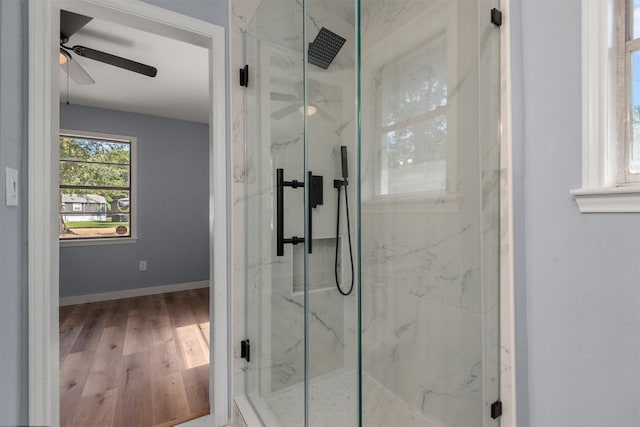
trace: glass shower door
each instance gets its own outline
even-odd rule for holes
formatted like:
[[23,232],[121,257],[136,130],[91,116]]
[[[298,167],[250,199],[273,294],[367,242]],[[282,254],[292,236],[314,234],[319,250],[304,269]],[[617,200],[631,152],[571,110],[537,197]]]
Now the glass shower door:
[[356,187],[356,163],[355,4],[352,0],[333,0],[330,7],[317,0],[266,0],[261,3],[245,34],[245,52],[250,71],[249,86],[245,89],[246,189],[247,328],[251,351],[247,375],[248,397],[266,426],[298,427],[308,425],[356,426],[358,421],[357,318]]
[[245,38],[246,62],[250,69],[249,84],[245,90],[246,140],[245,160],[246,204],[247,322],[251,353],[247,374],[247,394],[265,426],[298,427],[304,416],[305,345],[304,242],[292,243],[305,235],[304,187],[293,183],[305,181],[304,156],[304,116],[301,112],[304,105],[302,19],[302,6],[294,0],[269,0],[262,2],[249,26]]

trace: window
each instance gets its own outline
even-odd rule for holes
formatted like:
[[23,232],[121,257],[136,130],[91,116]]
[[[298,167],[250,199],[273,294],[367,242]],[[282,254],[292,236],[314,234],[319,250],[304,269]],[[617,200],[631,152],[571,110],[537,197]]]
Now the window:
[[618,85],[621,91],[618,95],[623,102],[619,103],[618,120],[620,121],[623,135],[619,158],[621,162],[618,174],[618,184],[622,185],[634,183],[640,183],[640,0],[619,0],[619,7],[624,8],[622,16],[618,21],[617,33],[618,39],[618,79],[624,83]]
[[582,0],[582,188],[571,191],[581,212],[640,212],[640,109],[640,24],[636,24],[636,15],[640,16],[640,2],[636,0]]
[[122,239],[132,240],[135,230],[135,194],[134,190],[135,138],[79,132],[64,131],[60,136],[60,185],[59,236],[62,241],[94,241],[98,238],[102,241]]
[[447,139],[448,134],[447,119],[448,98],[447,79],[447,49],[445,31],[420,46],[385,64],[380,71],[380,84],[378,96],[378,118],[379,162],[376,195],[392,195],[423,192],[432,192],[445,193],[448,189]]

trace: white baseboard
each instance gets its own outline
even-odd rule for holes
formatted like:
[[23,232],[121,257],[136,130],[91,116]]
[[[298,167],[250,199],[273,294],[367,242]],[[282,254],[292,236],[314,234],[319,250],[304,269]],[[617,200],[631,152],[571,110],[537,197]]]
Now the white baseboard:
[[65,297],[60,298],[60,306],[64,306],[110,300],[143,296],[158,294],[181,291],[209,287],[209,280],[190,282],[183,283],[133,289],[102,293]]

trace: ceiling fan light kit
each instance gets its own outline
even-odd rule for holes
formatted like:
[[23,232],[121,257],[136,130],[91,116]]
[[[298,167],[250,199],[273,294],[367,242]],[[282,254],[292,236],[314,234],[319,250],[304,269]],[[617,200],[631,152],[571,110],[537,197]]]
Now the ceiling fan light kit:
[[71,59],[69,54],[63,49],[60,49],[59,58],[59,64],[62,65],[64,64]]

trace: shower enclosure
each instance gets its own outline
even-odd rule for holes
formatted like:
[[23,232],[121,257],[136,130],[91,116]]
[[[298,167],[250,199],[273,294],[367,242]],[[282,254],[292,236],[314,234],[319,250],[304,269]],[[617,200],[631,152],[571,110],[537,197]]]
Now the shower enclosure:
[[245,344],[247,396],[264,426],[402,426],[456,427],[499,426],[499,290],[500,88],[499,23],[498,0],[262,0],[245,33],[245,54],[250,76],[245,91],[246,184],[247,340]]

